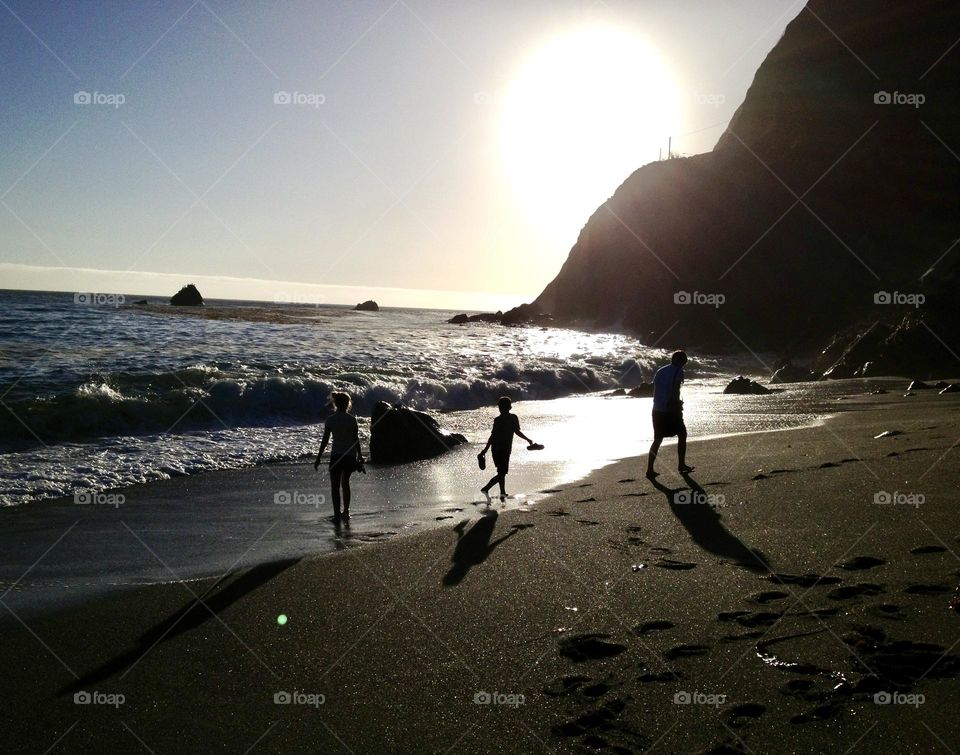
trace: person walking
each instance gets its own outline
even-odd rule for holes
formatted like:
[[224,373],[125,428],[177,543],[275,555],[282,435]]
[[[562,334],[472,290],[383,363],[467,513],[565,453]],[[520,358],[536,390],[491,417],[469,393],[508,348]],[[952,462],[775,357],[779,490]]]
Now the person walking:
[[485,455],[488,449],[492,449],[492,460],[497,473],[486,485],[481,488],[481,492],[489,499],[489,490],[495,485],[499,485],[501,502],[506,498],[505,483],[505,478],[509,470],[509,463],[514,435],[521,437],[531,446],[536,446],[532,440],[522,433],[518,416],[511,413],[512,401],[508,396],[501,396],[498,401],[498,406],[500,413],[494,420],[492,430],[485,447],[478,456],[482,470],[485,466]]
[[694,467],[687,465],[685,460],[687,433],[683,418],[683,403],[680,397],[680,390],[684,377],[683,368],[687,361],[687,354],[683,351],[676,351],[672,355],[670,364],[660,368],[655,374],[653,381],[654,389],[652,419],[654,438],[649,452],[646,476],[651,479],[659,475],[653,468],[664,437],[678,436],[678,470],[682,475],[693,471]]

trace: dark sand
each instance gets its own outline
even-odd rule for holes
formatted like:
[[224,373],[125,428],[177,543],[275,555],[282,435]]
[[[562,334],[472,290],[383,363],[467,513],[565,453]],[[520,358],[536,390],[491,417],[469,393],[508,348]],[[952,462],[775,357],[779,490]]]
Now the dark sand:
[[[657,487],[642,477],[643,458],[613,464],[537,505],[534,510],[453,521],[449,527],[310,559],[261,566],[222,580],[150,587],[2,631],[4,752],[393,752],[514,752],[607,750],[614,752],[934,752],[960,744],[960,616],[948,608],[960,578],[957,448],[960,437],[960,399],[929,391],[906,399],[899,394],[853,398],[864,410],[843,413],[823,426],[691,443],[688,460],[698,468],[686,481],[675,472],[675,447],[662,449]],[[75,690],[126,696],[120,706],[74,704]],[[273,703],[280,691],[325,697],[322,705]],[[921,504],[875,504],[875,494],[893,493],[925,496]],[[899,703],[876,704],[881,692],[897,693]],[[494,703],[475,703],[477,693],[498,693]],[[711,502],[680,503],[693,490]],[[886,429],[903,433],[875,440]]]

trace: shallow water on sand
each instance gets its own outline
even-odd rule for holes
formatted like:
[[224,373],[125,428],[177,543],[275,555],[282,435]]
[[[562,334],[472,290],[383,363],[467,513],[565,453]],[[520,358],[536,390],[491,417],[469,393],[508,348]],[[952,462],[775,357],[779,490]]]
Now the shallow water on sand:
[[[488,409],[445,413],[442,424],[465,434],[471,442],[439,458],[410,464],[380,467],[368,465],[368,475],[353,475],[352,518],[348,527],[335,527],[330,518],[328,479],[323,468],[316,474],[309,461],[263,465],[242,470],[221,470],[123,489],[123,502],[77,506],[67,499],[0,509],[0,548],[6,556],[0,568],[0,591],[14,587],[4,600],[20,614],[46,610],[132,586],[223,574],[229,570],[273,560],[292,559],[359,545],[437,526],[450,528],[489,509],[479,490],[493,472],[478,470],[476,455],[485,440],[494,413]],[[541,451],[528,451],[520,441],[515,446],[506,488],[511,495],[505,502],[493,501],[493,510],[535,506],[546,490],[572,483],[614,460],[646,453],[651,437],[650,400],[594,395],[547,401],[523,401],[514,405],[526,434],[546,447]],[[787,386],[783,392],[764,396],[723,396],[718,381],[693,381],[684,389],[687,423],[692,439],[723,434],[791,428],[813,423],[843,405],[838,396],[867,392],[874,383],[855,381]],[[677,462],[671,440],[660,455],[665,469]],[[696,465],[696,445],[692,446],[687,460]]]

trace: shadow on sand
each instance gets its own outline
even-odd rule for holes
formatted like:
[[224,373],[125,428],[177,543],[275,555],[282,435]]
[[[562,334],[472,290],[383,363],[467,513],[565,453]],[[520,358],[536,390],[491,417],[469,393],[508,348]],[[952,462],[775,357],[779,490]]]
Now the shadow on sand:
[[457,545],[451,558],[453,565],[444,577],[442,582],[446,586],[455,586],[464,579],[472,567],[480,564],[488,558],[497,546],[519,531],[534,526],[530,524],[515,524],[508,533],[491,542],[491,538],[498,518],[497,511],[490,511],[482,516],[468,531],[464,531],[469,520],[462,521],[454,529],[458,536]]
[[[651,480],[652,484],[666,496],[672,512],[688,532],[695,543],[705,551],[734,562],[738,565],[756,573],[768,573],[773,570],[768,559],[760,550],[749,547],[727,529],[720,516],[709,503],[710,498],[706,490],[688,474],[681,475],[689,487],[689,491],[684,488],[669,488],[655,479]],[[686,492],[691,494],[686,496],[677,495]]]
[[199,626],[298,562],[300,559],[287,559],[255,566],[237,575],[233,574],[227,575],[202,594],[140,636],[136,647],[106,662],[60,690],[59,694],[69,694],[105,680],[131,667],[157,645],[178,636]]

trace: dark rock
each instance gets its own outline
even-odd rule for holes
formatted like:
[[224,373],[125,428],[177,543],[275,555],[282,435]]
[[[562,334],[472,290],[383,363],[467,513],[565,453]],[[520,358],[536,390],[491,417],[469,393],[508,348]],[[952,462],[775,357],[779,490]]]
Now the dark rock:
[[469,323],[481,322],[494,323],[501,323],[503,316],[503,312],[499,311],[495,313],[482,313],[474,315],[459,314],[448,320],[448,323],[461,325]]
[[623,388],[616,388],[608,395],[613,396],[625,396],[627,391]]
[[356,311],[363,311],[378,312],[380,308],[376,301],[372,300],[368,300],[357,304],[354,309]]
[[375,463],[401,463],[433,457],[467,441],[463,435],[443,430],[435,418],[428,414],[403,407],[399,405],[392,407],[381,400],[375,405],[371,417],[370,458]]
[[943,380],[938,380],[934,385],[935,388],[940,389],[946,388],[950,384]]
[[632,397],[652,397],[654,394],[654,388],[653,383],[641,383],[629,391],[628,395]]
[[776,370],[770,380],[770,384],[805,382],[817,379],[817,375],[809,369],[796,365],[789,361]]
[[755,381],[749,379],[743,376],[738,376],[725,387],[723,394],[752,395],[757,395],[771,393],[770,389]]
[[960,385],[954,384],[950,384],[945,387],[939,391],[939,396],[944,394],[960,392]]
[[189,284],[180,289],[170,300],[170,304],[174,306],[203,306],[204,303],[203,298],[194,284]]
[[143,306],[148,305],[148,300],[146,299],[141,299],[136,301],[135,302],[134,300],[133,305],[138,306]]
[[934,387],[919,380],[912,380],[907,389],[909,391],[931,389]]

